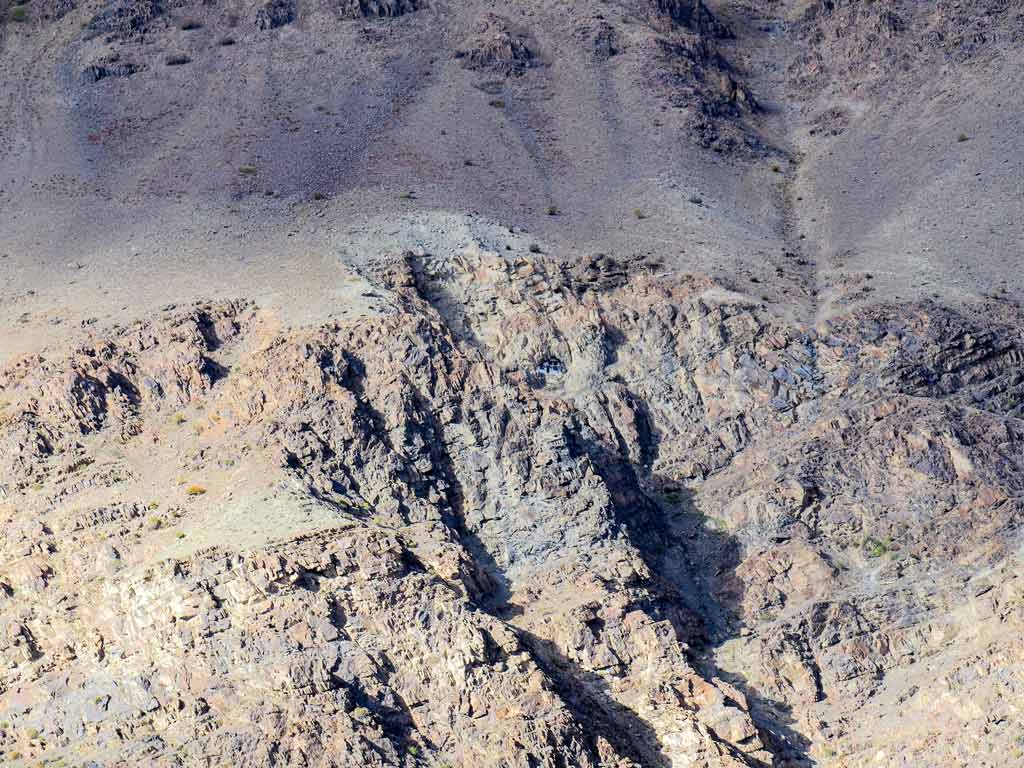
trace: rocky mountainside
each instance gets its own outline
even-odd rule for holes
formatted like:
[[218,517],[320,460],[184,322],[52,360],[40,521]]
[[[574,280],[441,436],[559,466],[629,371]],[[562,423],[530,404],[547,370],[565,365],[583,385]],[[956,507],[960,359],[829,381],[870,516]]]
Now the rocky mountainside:
[[683,0],[347,1],[34,0],[6,6],[0,33],[0,207],[0,754],[9,766],[271,766],[473,768],[993,767],[1024,766],[1024,133],[1021,129],[1024,7],[1008,0],[791,0],[760,3]]

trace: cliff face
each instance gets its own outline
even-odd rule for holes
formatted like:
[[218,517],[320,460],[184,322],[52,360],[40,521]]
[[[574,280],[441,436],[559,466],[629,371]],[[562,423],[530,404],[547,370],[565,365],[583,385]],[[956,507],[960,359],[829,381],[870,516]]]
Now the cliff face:
[[592,260],[568,269],[527,254],[496,253],[477,247],[455,262],[411,254],[360,275],[375,303],[362,316],[296,331],[283,330],[247,302],[205,304],[111,331],[94,331],[78,346],[23,360],[4,371],[4,748],[32,760],[59,756],[102,764],[481,765],[651,765],[876,764],[879,752],[919,764],[955,764],[975,733],[994,757],[1018,749],[1024,586],[1019,574],[1023,422],[1020,317],[1006,310],[999,333],[936,305],[864,311],[814,327],[782,324],[752,304],[705,281],[666,276],[658,265]]
[[1021,14],[1014,3],[639,0],[607,3],[275,0],[271,2],[36,1],[4,8],[0,51],[0,435],[0,749],[10,765],[631,768],[1014,766],[1024,760],[1024,538],[1024,325],[1020,201]]

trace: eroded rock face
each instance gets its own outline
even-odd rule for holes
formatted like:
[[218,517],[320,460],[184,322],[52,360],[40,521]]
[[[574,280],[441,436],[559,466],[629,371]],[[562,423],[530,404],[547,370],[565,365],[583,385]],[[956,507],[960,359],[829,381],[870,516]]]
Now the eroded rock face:
[[294,0],[269,0],[258,9],[255,19],[256,27],[261,30],[270,30],[282,27],[293,22],[296,17],[296,5]]
[[727,26],[720,22],[709,10],[702,0],[650,0],[655,12],[667,18],[674,23],[684,26],[702,34],[706,34],[716,37],[727,37],[730,33]]
[[467,38],[458,49],[455,54],[465,68],[477,71],[487,71],[505,75],[520,74],[528,68],[538,63],[536,54],[531,45],[528,35],[513,28],[507,20],[495,14],[487,13],[479,19],[474,33]]
[[[88,30],[96,34],[107,34],[123,39],[144,32],[151,23],[165,14],[167,7],[159,0],[115,0],[101,9],[88,23]],[[55,18],[61,18],[65,13],[59,13]]]
[[420,0],[342,0],[339,7],[344,18],[392,18],[419,10],[424,5]]
[[[939,306],[876,308],[812,328],[787,324],[701,278],[669,277],[654,264],[596,258],[568,268],[545,259],[492,253],[474,245],[456,260],[417,254],[382,261],[365,274],[383,301],[375,316],[286,331],[248,302],[202,305],[96,335],[78,348],[28,357],[0,373],[0,499],[4,525],[0,697],[3,748],[36,759],[72,755],[106,764],[192,765],[207,759],[262,765],[668,766],[877,765],[879,749],[919,764],[955,764],[966,734],[987,731],[993,754],[1011,755],[1019,738],[1024,587],[1018,565],[1024,479],[1020,318],[1009,313],[984,327]],[[898,711],[902,730],[879,733],[862,714]]]
[[789,68],[792,83],[817,91],[829,84],[851,90],[867,85],[875,89],[890,88],[911,73],[927,66],[958,65],[977,58],[995,55],[999,50],[1018,45],[1024,40],[1024,10],[1018,4],[989,0],[968,4],[947,0],[925,4],[909,2],[876,3],[865,0],[820,0],[807,4],[795,26],[799,36],[806,45],[806,50]]

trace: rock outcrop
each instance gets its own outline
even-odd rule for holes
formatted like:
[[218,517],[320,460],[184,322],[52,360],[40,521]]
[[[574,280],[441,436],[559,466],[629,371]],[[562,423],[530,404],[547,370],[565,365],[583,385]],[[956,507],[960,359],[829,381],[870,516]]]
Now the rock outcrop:
[[667,18],[676,24],[681,25],[701,34],[709,35],[715,37],[728,37],[730,32],[727,26],[719,21],[711,12],[702,0],[651,0],[651,4],[656,13]]
[[[0,693],[3,749],[33,760],[72,756],[106,765],[193,765],[208,760],[264,765],[752,766],[772,764],[877,765],[879,750],[923,764],[953,764],[964,742],[947,728],[984,733],[993,753],[1009,755],[1019,738],[1024,585],[1019,578],[1024,384],[1019,319],[1009,314],[997,333],[939,306],[877,308],[812,328],[786,324],[705,280],[662,275],[657,265],[598,258],[574,267],[472,247],[456,260],[417,254],[382,261],[366,273],[383,302],[375,317],[285,331],[245,301],[197,306],[95,335],[76,349],[25,358],[2,373],[3,659]],[[873,730],[862,712],[887,712],[898,698],[901,729]],[[934,708],[938,690],[947,704],[936,717],[915,717]]]
[[1017,46],[1024,40],[1024,10],[1017,4],[996,0],[967,4],[949,0],[928,4],[901,2],[881,4],[860,0],[818,0],[808,4],[796,24],[796,32],[806,45],[805,52],[791,64],[789,74],[793,84],[814,92],[832,83],[850,92],[864,86],[874,90],[891,89],[922,68],[929,66],[957,66],[977,58],[996,55],[999,50]]
[[282,27],[293,22],[296,17],[296,5],[294,0],[269,0],[258,9],[255,18],[255,24],[258,29],[266,31]]
[[527,34],[515,30],[507,20],[493,13],[487,13],[478,21],[475,31],[460,45],[455,54],[465,68],[477,71],[488,71],[507,76],[520,74],[526,69],[538,63],[536,54],[531,45]]
[[423,3],[419,0],[342,0],[339,7],[343,18],[393,18],[419,10]]

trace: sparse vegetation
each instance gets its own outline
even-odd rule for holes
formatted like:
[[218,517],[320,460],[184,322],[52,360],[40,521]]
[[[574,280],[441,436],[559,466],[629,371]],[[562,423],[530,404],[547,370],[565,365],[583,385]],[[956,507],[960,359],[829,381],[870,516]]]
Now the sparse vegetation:
[[488,102],[490,106],[496,108],[502,108],[506,107],[506,102],[502,99],[494,99]]
[[547,208],[546,212],[548,216],[555,216],[559,215],[560,211],[557,207],[552,205]]
[[182,539],[186,537],[186,533],[180,531],[176,533],[176,538],[178,539]]
[[873,559],[881,557],[891,550],[891,541],[887,538],[879,538],[872,536],[866,536],[862,542],[862,548],[866,556]]
[[68,467],[68,473],[74,473],[93,464],[95,460],[90,457],[82,457],[72,462]]
[[318,191],[312,194],[312,199],[315,201],[319,201],[323,200],[325,196],[322,193]]
[[228,36],[223,36],[218,41],[218,45],[223,47],[232,46],[236,44],[235,38]]
[[181,31],[191,31],[200,29],[204,26],[200,22],[194,19],[185,19],[180,26]]
[[969,136],[965,133],[961,132],[957,137],[957,141],[961,143],[969,141]]
[[711,530],[724,532],[729,530],[729,525],[723,518],[707,515],[704,518],[704,523],[705,527]]
[[542,251],[539,245],[534,243],[529,246],[529,252],[535,254],[540,254]]
[[9,15],[10,21],[21,23],[27,21],[28,13],[26,7],[18,5],[11,10]]
[[243,175],[255,175],[258,173],[258,169],[255,166],[246,164],[239,167],[239,173]]
[[191,59],[187,56],[183,54],[171,54],[166,57],[165,62],[166,66],[178,66],[187,64],[191,62]]
[[191,497],[195,497],[203,495],[207,492],[205,487],[195,484],[189,486],[186,490],[186,495]]
[[771,167],[772,172],[777,173],[781,173],[782,169],[780,165],[778,164],[773,164]]
[[703,199],[698,195],[694,194],[689,197],[689,202],[693,204],[698,206],[703,204]]
[[363,706],[359,706],[352,711],[352,715],[357,718],[362,719],[368,717],[370,713],[369,709]]
[[636,208],[633,212],[636,219],[641,220],[647,219],[648,217],[647,215],[642,209]]

